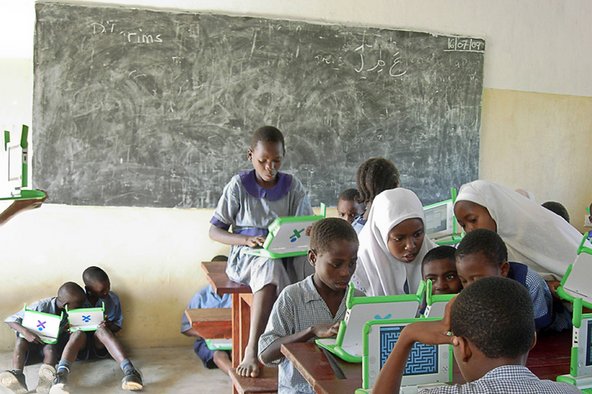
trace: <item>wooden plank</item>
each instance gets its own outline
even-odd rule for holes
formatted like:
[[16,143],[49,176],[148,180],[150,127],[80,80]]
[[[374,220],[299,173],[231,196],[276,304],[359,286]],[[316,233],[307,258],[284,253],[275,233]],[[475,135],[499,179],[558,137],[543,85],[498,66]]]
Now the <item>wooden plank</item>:
[[224,273],[226,268],[227,262],[225,261],[205,261],[201,263],[201,266],[203,270],[206,274],[215,273]]
[[185,310],[185,314],[195,330],[202,338],[209,339],[215,339],[232,338],[232,312],[230,308],[207,308],[205,309],[189,309]]
[[264,366],[261,370],[261,375],[257,378],[247,378],[238,376],[233,368],[230,372],[230,376],[234,387],[237,392],[242,394],[255,393],[277,393],[278,389],[278,373],[277,368]]
[[240,284],[229,279],[226,273],[211,273],[206,275],[208,281],[212,286],[216,293],[220,295],[227,294],[232,294],[251,293],[251,290],[249,286]]

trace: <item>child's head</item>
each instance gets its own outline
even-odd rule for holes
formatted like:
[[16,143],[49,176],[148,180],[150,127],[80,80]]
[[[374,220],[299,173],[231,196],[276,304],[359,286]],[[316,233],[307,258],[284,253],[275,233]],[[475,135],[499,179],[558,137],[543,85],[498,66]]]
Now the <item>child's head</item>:
[[351,188],[345,190],[339,195],[337,205],[337,209],[339,217],[351,223],[352,223],[354,219],[362,213],[363,209],[362,205],[358,202],[359,196],[359,192],[355,189]]
[[493,276],[501,276],[506,277],[509,271],[508,254],[506,245],[498,234],[492,231],[485,229],[477,229],[467,234],[461,241],[456,251],[456,267],[459,278],[463,287],[465,287],[482,278]]
[[570,218],[569,214],[567,210],[561,203],[553,201],[548,201],[540,205],[542,205],[545,208],[553,212],[561,217],[566,221],[569,223],[570,222]]
[[427,253],[422,262],[422,279],[432,281],[432,294],[457,294],[462,288],[461,283],[458,277],[456,268],[455,259],[456,249],[451,246],[438,246]]
[[477,203],[465,200],[457,201],[454,206],[454,213],[458,223],[466,233],[468,233],[476,229],[487,229],[496,232],[497,230],[497,225],[487,208]]
[[[468,381],[473,381],[481,377],[485,368],[508,364],[524,364],[527,354],[534,344],[535,338],[535,328],[532,301],[527,289],[518,282],[507,278],[489,277],[479,281],[465,288],[456,298],[451,308],[450,315],[450,328],[453,335],[454,355],[463,376]],[[491,364],[487,365],[490,360]]]
[[399,171],[391,161],[383,158],[370,158],[359,166],[357,173],[357,185],[360,195],[359,201],[367,205],[371,203],[378,194],[385,190],[397,188],[400,184],[400,178]]
[[91,296],[96,297],[103,299],[107,297],[110,290],[110,281],[108,276],[105,271],[100,268],[95,266],[91,266],[86,269],[83,273],[83,279],[87,293]]
[[84,291],[77,283],[71,282],[66,282],[58,289],[57,300],[58,307],[61,309],[67,306],[69,310],[80,308],[84,303],[86,299],[86,295]]
[[274,182],[283,160],[285,153],[285,144],[283,135],[280,130],[272,126],[263,126],[255,131],[252,137],[250,146],[248,150],[248,158],[251,162],[256,172],[257,180],[264,183]]
[[343,220],[338,218],[326,218],[315,223],[312,227],[310,241],[310,248],[308,252],[308,257],[310,262],[315,268],[315,277],[326,286],[334,291],[342,291],[346,289],[351,278],[356,268],[357,255],[359,243],[356,232],[350,224]]

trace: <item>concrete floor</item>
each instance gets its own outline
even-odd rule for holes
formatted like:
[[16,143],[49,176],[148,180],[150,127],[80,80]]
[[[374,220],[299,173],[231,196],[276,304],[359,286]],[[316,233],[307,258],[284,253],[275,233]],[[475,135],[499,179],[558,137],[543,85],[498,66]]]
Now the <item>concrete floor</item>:
[[[231,392],[230,378],[219,370],[207,370],[193,352],[191,347],[179,347],[177,348],[161,348],[139,349],[134,350],[130,358],[136,367],[141,371],[145,387],[143,392],[154,393],[212,393],[223,394]],[[107,360],[94,360],[75,363],[70,374],[69,385],[72,394],[97,394],[130,393],[121,389],[122,372],[113,359]],[[30,392],[34,392],[38,378],[39,364],[25,367],[25,374]],[[11,353],[0,353],[0,370],[11,369]],[[11,392],[0,386],[0,393],[4,394]]]

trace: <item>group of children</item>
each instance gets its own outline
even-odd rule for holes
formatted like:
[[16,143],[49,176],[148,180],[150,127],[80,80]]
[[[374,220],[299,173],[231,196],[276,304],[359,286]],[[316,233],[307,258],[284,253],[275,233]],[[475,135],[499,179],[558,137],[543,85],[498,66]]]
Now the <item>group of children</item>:
[[[455,302],[450,302],[442,322],[425,322],[405,328],[375,387],[375,392],[385,392],[400,385],[402,366],[413,342],[450,343],[469,387],[491,384],[509,388],[507,392],[571,392],[569,388],[528,375],[523,366],[529,349],[533,346],[535,330],[565,328],[561,310],[554,307],[553,297],[544,279],[559,279],[576,256],[581,234],[562,218],[512,190],[487,181],[475,181],[462,186],[455,203],[454,212],[466,235],[457,247],[437,246],[425,235],[425,220],[422,203],[413,191],[400,187],[399,172],[393,163],[383,158],[372,158],[361,164],[357,174],[357,190],[347,190],[339,196],[338,206],[339,218],[329,218],[316,222],[310,230],[310,246],[307,256],[276,260],[248,253],[263,245],[269,224],[277,217],[309,215],[313,212],[306,190],[296,177],[279,171],[286,153],[284,137],[276,127],[266,126],[255,131],[246,155],[254,169],[234,176],[224,189],[211,221],[209,232],[211,239],[231,246],[226,271],[230,279],[250,286],[253,293],[250,330],[244,356],[236,370],[239,376],[258,377],[261,363],[279,363],[279,392],[312,392],[312,388],[280,352],[281,344],[334,336],[345,313],[345,294],[350,281],[365,296],[393,295],[415,293],[422,279],[432,280],[435,294],[460,293]],[[60,346],[43,346],[44,366],[40,371],[40,386],[63,389],[72,363],[89,344],[100,345],[85,353],[102,357],[108,353],[119,363],[124,373],[123,388],[134,390],[142,388],[141,377],[131,364],[114,335],[121,327],[121,310],[105,272],[92,266],[83,276],[87,292],[70,281],[59,289],[58,297],[35,304],[42,310],[58,314],[66,305],[70,308],[106,302],[108,319],[91,337],[79,332],[62,337],[63,352],[57,370],[52,369],[58,357]],[[38,341],[33,333],[19,327],[19,314],[8,322],[18,333],[13,369],[0,375],[2,384],[14,390],[24,386],[22,370],[28,348]],[[230,368],[230,357],[225,352],[210,352],[199,337],[193,348],[208,367],[218,366],[227,372]],[[194,307],[226,306],[229,302],[207,289],[195,296]],[[500,324],[478,320],[481,314],[470,315],[475,304],[502,316]],[[197,336],[186,320],[180,329],[187,336]],[[436,392],[464,392],[462,387],[451,386]]]
[[414,192],[400,187],[399,172],[392,162],[382,158],[372,158],[361,165],[357,174],[357,189],[346,190],[339,196],[337,210],[341,219],[323,219],[312,227],[310,247],[307,257],[277,260],[247,254],[248,248],[261,247],[267,233],[267,227],[276,217],[306,215],[312,212],[306,192],[295,177],[279,172],[285,152],[284,137],[277,128],[266,126],[255,131],[247,156],[255,169],[237,175],[226,185],[211,222],[210,235],[212,239],[232,246],[226,272],[231,279],[251,286],[254,293],[249,340],[244,357],[236,371],[241,376],[257,377],[260,363],[279,363],[279,392],[313,392],[304,379],[280,353],[281,344],[306,341],[336,334],[339,321],[343,319],[345,290],[350,281],[367,296],[393,295],[415,293],[422,279],[432,279],[435,293],[455,293],[486,277],[499,277],[520,284],[529,298],[526,316],[531,317],[533,330],[562,329],[569,323],[554,306],[553,298],[545,279],[560,279],[575,256],[582,235],[559,216],[510,189],[487,181],[474,181],[461,187],[454,209],[457,220],[467,234],[456,248],[444,246],[438,247],[425,235],[423,205]]
[[[40,300],[27,306],[27,310],[63,316],[57,343],[49,344],[43,342],[37,332],[22,325],[25,312],[25,308],[5,319],[5,323],[16,332],[16,342],[13,354],[12,369],[0,373],[0,384],[15,393],[29,393],[23,370],[25,366],[36,362],[43,361],[39,371],[39,377],[36,389],[36,393],[69,393],[68,377],[73,364],[76,360],[103,359],[111,356],[118,364],[123,372],[122,389],[134,391],[143,389],[142,377],[131,362],[115,334],[122,328],[123,318],[119,297],[110,290],[110,281],[108,275],[101,268],[93,266],[84,270],[82,277],[85,287],[83,288],[75,282],[66,282],[59,288],[57,296]],[[104,306],[105,318],[96,331],[79,331],[69,332],[68,328],[67,311],[83,307],[90,308]]]

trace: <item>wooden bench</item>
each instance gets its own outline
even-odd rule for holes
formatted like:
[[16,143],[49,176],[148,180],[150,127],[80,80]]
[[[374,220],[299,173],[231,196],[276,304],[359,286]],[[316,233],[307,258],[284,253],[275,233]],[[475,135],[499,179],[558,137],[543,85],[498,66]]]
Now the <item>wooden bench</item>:
[[[250,324],[250,311],[252,300],[252,295],[250,287],[233,281],[225,273],[226,265],[226,261],[217,261],[215,262],[202,262],[201,266],[206,275],[208,281],[216,293],[220,295],[227,294],[232,294],[232,364],[233,368],[237,367],[242,359],[248,340]],[[233,382],[233,393],[268,393],[277,392],[277,369],[267,367],[262,369],[262,375],[258,378],[247,378],[239,377],[233,370],[230,375]]]
[[205,339],[223,339],[232,338],[232,312],[230,308],[209,308],[205,309],[185,309],[185,315],[198,335]]

